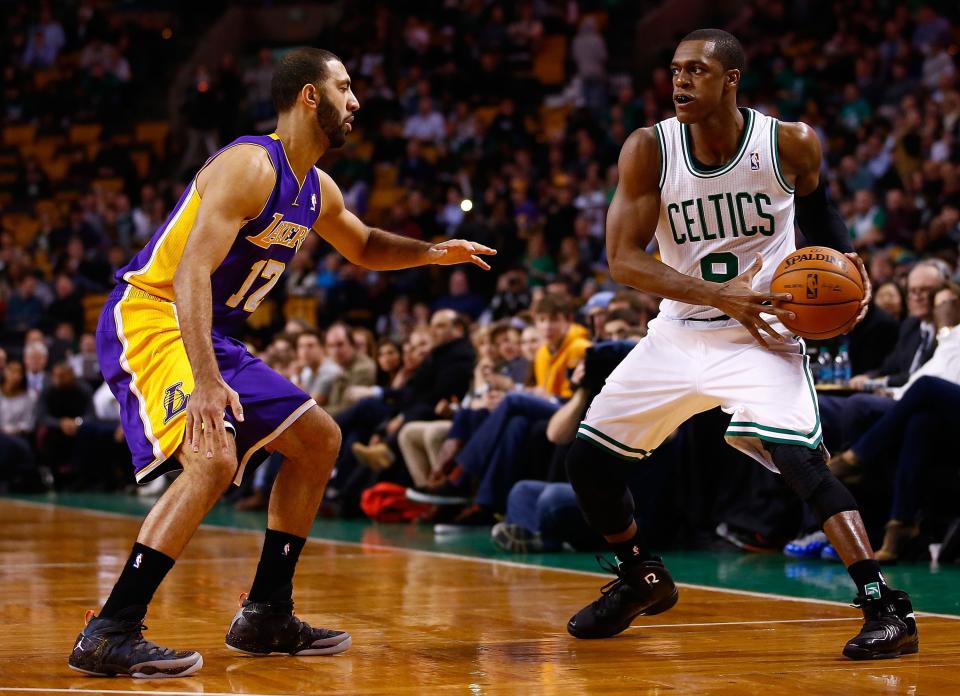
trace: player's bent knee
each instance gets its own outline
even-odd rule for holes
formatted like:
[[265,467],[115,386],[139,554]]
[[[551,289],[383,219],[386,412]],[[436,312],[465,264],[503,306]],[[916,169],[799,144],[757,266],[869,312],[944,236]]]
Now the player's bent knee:
[[237,458],[232,449],[227,453],[218,452],[209,458],[203,453],[195,453],[184,444],[178,451],[176,457],[185,472],[196,478],[198,482],[208,482],[211,487],[225,489],[234,479],[238,466]]
[[634,518],[634,500],[626,484],[626,477],[628,464],[577,438],[571,446],[566,459],[567,473],[583,515],[592,528],[601,534],[607,536],[619,534],[629,527]]
[[767,443],[766,446],[787,485],[797,493],[799,497],[807,503],[821,524],[834,515],[843,512],[857,509],[856,501],[845,486],[828,469],[823,452],[819,449],[813,449],[799,445]]

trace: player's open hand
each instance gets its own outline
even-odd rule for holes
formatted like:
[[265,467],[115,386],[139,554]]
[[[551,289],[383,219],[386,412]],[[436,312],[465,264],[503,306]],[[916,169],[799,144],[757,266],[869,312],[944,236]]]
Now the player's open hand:
[[224,411],[228,406],[238,422],[244,421],[243,410],[238,394],[221,379],[204,382],[197,382],[187,404],[186,430],[185,434],[186,446],[196,453],[203,452],[207,459],[212,458],[216,449],[225,454],[230,451],[228,438],[224,423]]
[[[757,252],[754,264],[743,273],[721,285],[714,301],[713,306],[743,324],[755,339],[766,348],[776,351],[796,351],[796,345],[774,330],[760,314],[773,314],[783,319],[792,319],[794,315],[788,310],[773,306],[775,302],[790,301],[793,296],[789,293],[760,293],[752,289],[753,278],[762,267],[762,255]],[[761,335],[761,331],[768,335],[768,339]]]
[[496,250],[475,242],[459,239],[452,239],[441,243],[433,245],[428,251],[431,263],[441,265],[453,265],[463,263],[472,263],[485,270],[490,270],[490,266],[479,256],[484,255],[496,255]]

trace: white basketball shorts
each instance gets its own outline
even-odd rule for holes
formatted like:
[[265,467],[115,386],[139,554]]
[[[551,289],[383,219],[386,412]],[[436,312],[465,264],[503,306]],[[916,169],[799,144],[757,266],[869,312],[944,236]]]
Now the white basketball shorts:
[[[609,376],[602,390],[594,399],[576,435],[621,459],[632,460],[645,458],[684,422],[694,415],[718,406],[732,417],[725,434],[726,442],[777,472],[763,441],[818,448],[822,439],[818,405],[803,341],[795,338],[796,352],[773,352],[761,346],[737,321],[709,322],[670,319],[662,316],[650,322],[648,333]],[[783,335],[790,335],[778,322],[772,326]]]

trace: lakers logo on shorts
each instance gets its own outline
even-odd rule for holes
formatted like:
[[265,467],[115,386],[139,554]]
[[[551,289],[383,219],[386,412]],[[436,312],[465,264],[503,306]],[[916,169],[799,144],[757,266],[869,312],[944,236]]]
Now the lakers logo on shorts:
[[182,389],[183,383],[184,382],[180,381],[166,388],[164,392],[163,403],[165,412],[164,425],[182,412],[185,411],[189,397]]

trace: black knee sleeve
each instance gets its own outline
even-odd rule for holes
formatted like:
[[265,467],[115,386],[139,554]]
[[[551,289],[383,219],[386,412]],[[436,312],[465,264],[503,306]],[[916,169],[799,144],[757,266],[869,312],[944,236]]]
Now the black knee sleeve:
[[634,500],[626,484],[629,464],[610,455],[598,448],[576,438],[570,447],[566,460],[567,473],[584,517],[593,529],[603,535],[613,535],[624,531],[634,519]]
[[845,486],[837,480],[827,467],[822,449],[812,449],[802,446],[771,443],[765,443],[765,447],[770,453],[785,482],[802,500],[808,504],[821,524],[837,513],[857,509],[856,501]]

